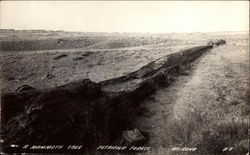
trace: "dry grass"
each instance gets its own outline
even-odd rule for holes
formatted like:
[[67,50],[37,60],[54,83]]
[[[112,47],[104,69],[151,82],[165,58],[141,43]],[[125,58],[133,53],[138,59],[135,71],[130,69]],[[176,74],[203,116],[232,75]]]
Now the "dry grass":
[[249,63],[249,57],[247,44],[243,45],[230,45],[230,41],[228,45],[219,47],[207,55],[200,61],[196,70],[192,78],[178,94],[178,98],[174,106],[173,117],[166,122],[165,129],[166,133],[161,140],[165,147],[173,146],[180,146],[197,147],[201,153],[221,153],[225,147],[234,147],[233,152],[236,154],[246,153],[248,150],[248,133],[249,115],[246,111],[249,107],[249,95],[246,94],[249,92]]
[[232,154],[246,154],[248,147],[249,109],[250,104],[249,99],[249,48],[247,36],[241,38],[229,36],[223,36],[227,39],[227,44],[214,49],[192,65],[192,69],[186,72],[183,76],[179,76],[174,83],[167,88],[159,91],[143,103],[138,111],[139,116],[135,119],[134,125],[140,129],[148,132],[150,136],[148,145],[154,148],[149,154],[192,154],[192,152],[181,152],[169,151],[174,147],[198,147],[197,154],[220,154],[225,147],[233,147]]

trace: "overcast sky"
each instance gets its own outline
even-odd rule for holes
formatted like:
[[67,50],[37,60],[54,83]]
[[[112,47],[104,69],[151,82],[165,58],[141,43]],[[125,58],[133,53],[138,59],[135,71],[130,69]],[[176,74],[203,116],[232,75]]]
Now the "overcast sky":
[[0,24],[1,29],[40,29],[55,30],[78,31],[112,32],[189,32],[228,31],[248,31],[249,27],[249,1],[164,1],[144,1],[117,1],[98,1],[94,2],[82,1],[76,1],[72,2],[66,1],[1,1]]

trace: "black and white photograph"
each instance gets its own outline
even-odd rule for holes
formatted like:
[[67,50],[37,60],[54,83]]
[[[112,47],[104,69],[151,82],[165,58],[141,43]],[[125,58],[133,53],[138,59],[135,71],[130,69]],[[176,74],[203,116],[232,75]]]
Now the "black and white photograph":
[[0,80],[1,126],[0,149],[1,155],[20,155],[27,154],[42,155],[46,154],[71,155],[191,155],[249,155],[250,121],[250,100],[249,31],[249,1],[112,1],[17,1],[5,0],[0,2]]

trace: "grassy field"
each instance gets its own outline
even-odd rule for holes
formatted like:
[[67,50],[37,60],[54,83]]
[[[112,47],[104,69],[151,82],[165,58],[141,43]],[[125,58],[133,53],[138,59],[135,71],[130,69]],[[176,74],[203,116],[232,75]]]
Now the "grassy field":
[[[87,78],[97,82],[120,76],[138,69],[149,62],[168,54],[176,52],[180,50],[200,45],[204,45],[211,40],[222,39],[226,40],[227,44],[216,48],[211,51],[198,60],[194,62],[190,69],[186,71],[173,82],[170,87],[159,90],[140,105],[134,115],[134,127],[149,133],[150,139],[146,145],[154,147],[151,153],[172,153],[168,150],[175,146],[186,147],[197,147],[201,151],[207,153],[219,153],[226,147],[232,147],[235,154],[247,152],[249,142],[247,137],[249,125],[249,108],[250,104],[249,89],[249,39],[247,33],[235,32],[206,33],[168,34],[120,34],[114,33],[110,34],[106,33],[101,34],[97,33],[70,33],[62,32],[16,33],[1,33],[1,79],[2,92],[13,92],[21,85],[26,84],[39,89],[44,88],[53,87],[77,80]],[[65,43],[64,45],[58,45],[58,40]],[[26,46],[32,43],[32,49]]]

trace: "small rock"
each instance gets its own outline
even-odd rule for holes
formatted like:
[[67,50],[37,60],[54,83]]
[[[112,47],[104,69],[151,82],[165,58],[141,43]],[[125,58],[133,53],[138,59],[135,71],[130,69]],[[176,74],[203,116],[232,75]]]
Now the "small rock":
[[133,129],[135,130],[128,130],[123,132],[122,135],[122,136],[125,140],[128,145],[136,144],[144,142],[146,140],[145,135],[144,137],[138,129]]

